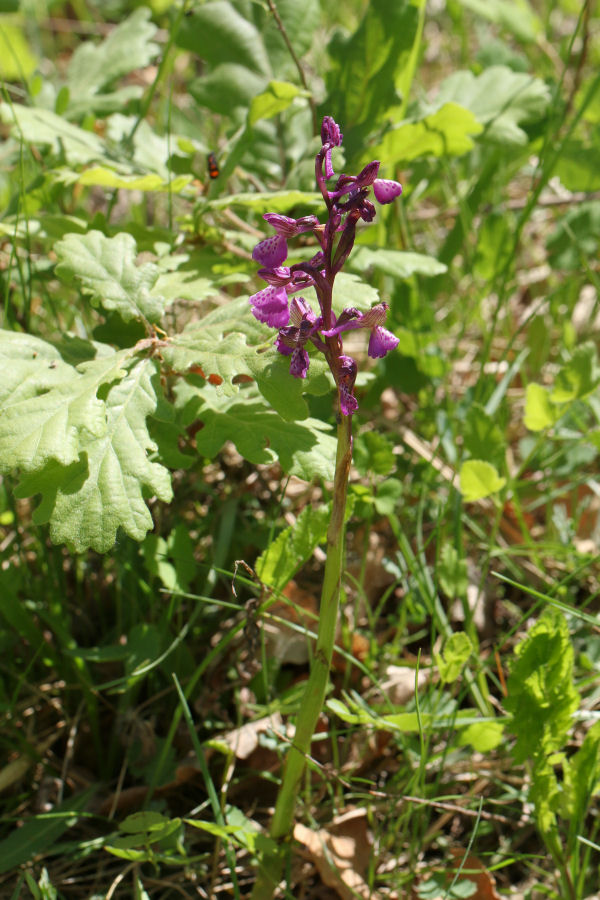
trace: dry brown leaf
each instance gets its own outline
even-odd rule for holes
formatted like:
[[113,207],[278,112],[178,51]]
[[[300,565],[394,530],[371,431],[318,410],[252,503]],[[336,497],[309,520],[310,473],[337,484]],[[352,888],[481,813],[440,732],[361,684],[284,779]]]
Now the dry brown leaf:
[[258,746],[259,736],[268,730],[273,729],[279,732],[283,731],[283,721],[279,713],[273,714],[245,724],[218,737],[219,741],[225,743],[232,751],[238,760],[247,760]]
[[385,671],[386,680],[382,683],[381,688],[385,693],[392,704],[397,705],[405,705],[415,696],[415,683],[417,682],[419,689],[425,686],[431,675],[430,669],[420,668],[417,673],[415,668],[408,666],[401,666],[389,665]]
[[300,824],[294,827],[294,838],[304,846],[319,873],[324,884],[334,890],[342,900],[354,900],[358,897],[367,900],[379,900],[380,895],[371,891],[363,877],[367,867],[371,850],[365,810],[351,810],[336,819],[328,829],[321,829],[314,831]]
[[461,869],[459,879],[471,881],[476,887],[475,893],[471,895],[470,900],[501,900],[495,888],[496,883],[494,878],[487,870],[481,861],[472,854],[467,854],[465,859],[465,851],[458,847],[450,848],[451,857],[453,857],[452,866],[455,871]]

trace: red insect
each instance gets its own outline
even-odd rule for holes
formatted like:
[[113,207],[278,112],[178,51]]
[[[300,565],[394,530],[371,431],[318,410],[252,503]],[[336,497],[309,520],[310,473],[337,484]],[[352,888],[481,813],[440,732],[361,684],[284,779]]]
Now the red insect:
[[218,163],[215,153],[211,152],[208,156],[207,160],[209,176],[212,180],[218,177],[220,173],[220,169]]

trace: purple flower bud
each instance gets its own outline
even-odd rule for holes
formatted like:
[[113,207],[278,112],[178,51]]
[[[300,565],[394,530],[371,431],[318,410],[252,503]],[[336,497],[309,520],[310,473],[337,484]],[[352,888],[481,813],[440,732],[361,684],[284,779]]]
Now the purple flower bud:
[[312,215],[307,216],[296,219],[283,215],[275,213],[268,213],[263,215],[263,218],[276,230],[277,234],[284,238],[290,238],[311,230],[320,224],[316,216]]
[[258,243],[255,247],[252,255],[254,260],[264,266],[270,269],[274,269],[280,266],[284,262],[287,257],[287,243],[285,238],[279,234],[277,234]]
[[376,210],[374,204],[369,200],[365,199],[361,205],[360,210],[360,216],[366,223],[372,222],[376,214]]
[[391,202],[402,193],[402,185],[398,182],[392,180],[380,179],[376,179],[373,184],[374,194],[378,202],[382,204],[386,204]]
[[322,121],[321,134],[322,146],[328,143],[334,146],[339,146],[342,144],[343,136],[339,127],[332,117],[326,115]]
[[366,187],[371,185],[375,180],[379,169],[380,163],[378,160],[374,160],[365,166],[356,178],[356,187]]
[[289,318],[289,312],[287,294],[284,288],[279,287],[270,286],[253,295],[249,298],[249,302],[252,308],[252,312],[257,320],[275,328],[281,328],[288,324]]

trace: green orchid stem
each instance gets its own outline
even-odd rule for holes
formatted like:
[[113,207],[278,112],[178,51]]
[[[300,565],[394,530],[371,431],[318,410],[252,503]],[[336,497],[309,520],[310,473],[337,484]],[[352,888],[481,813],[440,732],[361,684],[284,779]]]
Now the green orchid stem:
[[332,511],[327,536],[327,555],[323,580],[316,645],[310,675],[298,713],[294,739],[287,755],[283,776],[270,829],[271,842],[259,857],[259,872],[250,900],[270,900],[281,879],[287,851],[293,830],[297,797],[319,716],[323,708],[329,677],[337,624],[344,551],[344,525],[348,480],[352,454],[352,429],[351,416],[346,416],[339,423]]

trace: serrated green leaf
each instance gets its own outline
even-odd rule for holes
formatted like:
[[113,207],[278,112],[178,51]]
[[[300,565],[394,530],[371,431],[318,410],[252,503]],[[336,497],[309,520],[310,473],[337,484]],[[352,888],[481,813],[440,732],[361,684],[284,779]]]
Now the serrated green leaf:
[[85,164],[105,161],[106,153],[104,143],[96,134],[78,127],[52,111],[40,108],[31,108],[15,103],[10,104],[0,104],[0,119],[11,127],[14,139],[21,138],[29,144],[48,146],[56,156],[64,155],[69,164]]
[[544,759],[552,752],[562,748],[571,724],[572,714],[579,706],[579,697],[573,683],[573,670],[574,654],[565,617],[561,612],[553,608],[547,608],[515,650],[515,660],[507,682],[508,694],[504,702],[506,709],[513,714],[512,726],[517,738],[514,750],[515,760],[520,761],[527,759]]
[[[52,459],[66,466],[78,460],[82,441],[101,437],[106,431],[105,406],[96,396],[101,386],[119,379],[126,375],[122,364],[130,353],[124,351],[83,365],[84,372],[62,363],[49,362],[41,356],[15,364],[14,370],[24,376],[24,382],[4,398],[0,414],[0,470],[7,471],[17,468],[29,473],[41,468]],[[57,372],[56,377],[48,377]]]
[[423,254],[406,251],[399,251],[363,246],[356,246],[348,261],[349,268],[361,273],[371,268],[397,278],[407,278],[415,274],[421,274],[427,276],[435,276],[446,272],[448,267],[433,257]]
[[[377,290],[358,276],[347,272],[341,272],[337,275],[334,286],[332,305],[334,311],[338,316],[345,307],[355,307],[363,311],[367,310],[380,301],[380,296]],[[316,301],[312,304],[318,309]]]
[[541,385],[534,383],[527,384],[525,408],[524,423],[527,428],[532,431],[540,431],[553,425],[559,419],[561,412],[555,405],[551,403],[549,391]]
[[506,483],[506,479],[500,476],[494,466],[484,460],[467,460],[460,468],[460,489],[466,502],[473,502],[491,495],[502,489]]
[[477,76],[469,71],[454,72],[442,83],[435,102],[437,109],[446,104],[458,103],[472,113],[482,125],[486,126],[484,139],[515,146],[525,145],[528,139],[526,132],[519,126],[538,121],[547,113],[551,99],[550,89],[544,81],[531,75],[515,72],[506,66],[492,66]]
[[309,412],[302,396],[304,392],[320,394],[330,391],[330,381],[324,376],[327,368],[325,361],[317,357],[312,358],[307,379],[295,379],[289,372],[289,361],[273,348],[273,330],[258,323],[251,314],[247,298],[239,298],[212,312],[201,321],[192,323],[179,335],[175,336],[163,352],[163,357],[174,371],[186,372],[191,366],[200,366],[206,375],[215,375],[223,381],[216,390],[226,396],[234,396],[240,388],[234,382],[237,376],[249,376],[255,380],[260,391],[279,415],[290,421],[305,419]]
[[376,495],[373,502],[376,510],[380,515],[389,517],[395,513],[399,502],[404,492],[404,485],[399,479],[393,478],[388,478],[377,487]]
[[162,314],[166,300],[157,293],[156,286],[159,270],[155,264],[147,263],[140,266],[135,266],[136,246],[133,236],[122,232],[110,238],[98,231],[91,231],[84,235],[69,234],[54,246],[59,261],[56,268],[57,275],[66,280],[74,280],[80,285],[83,292],[91,296],[93,302],[109,310],[116,310],[125,321],[138,318],[156,322]]
[[276,81],[270,81],[265,91],[253,98],[248,115],[248,123],[253,126],[258,120],[270,118],[287,109],[297,96],[304,93],[295,85],[288,82]]
[[[90,39],[78,45],[70,60],[67,73],[67,84],[70,90],[70,98],[68,114],[72,116],[86,114],[92,110],[99,111],[97,104],[99,100],[103,112],[107,108],[106,97],[99,97],[103,88],[129,72],[146,67],[158,54],[161,48],[151,41],[156,32],[156,27],[150,20],[150,10],[144,7],[139,7],[128,18],[116,26],[100,44],[94,44]],[[139,96],[141,89],[134,87],[134,93],[129,92],[129,96]],[[118,98],[122,104],[123,97]]]
[[471,138],[483,132],[483,126],[472,112],[454,102],[447,102],[436,111],[416,121],[405,123],[387,133],[380,144],[372,150],[373,154],[387,163],[401,164],[432,155],[439,157],[465,154],[475,146]]
[[267,464],[279,460],[284,471],[309,481],[316,477],[333,480],[336,440],[330,432],[330,427],[318,420],[309,418],[298,422],[287,422],[258,399],[215,397],[193,413],[204,425],[196,435],[197,451],[213,459],[227,440],[232,441],[240,454],[254,464]]
[[303,509],[294,526],[283,530],[256,561],[256,572],[261,581],[277,590],[282,590],[301,566],[311,557],[317,545],[325,539],[330,517],[330,506],[322,506],[316,509],[308,506]]
[[173,497],[169,473],[164,467],[149,460],[149,453],[156,448],[148,433],[146,418],[154,414],[160,401],[157,363],[150,359],[144,359],[135,363],[125,377],[110,390],[106,398],[106,431],[101,437],[91,438],[81,445],[79,460],[69,466],[61,466],[51,461],[43,468],[23,477],[16,492],[18,496],[42,495],[41,501],[34,513],[36,523],[50,522],[50,532],[53,542],[71,544],[78,553],[90,547],[103,553],[114,544],[118,527],[137,540],[141,540],[154,524],[143,496],[153,492],[160,500],[168,501]]

